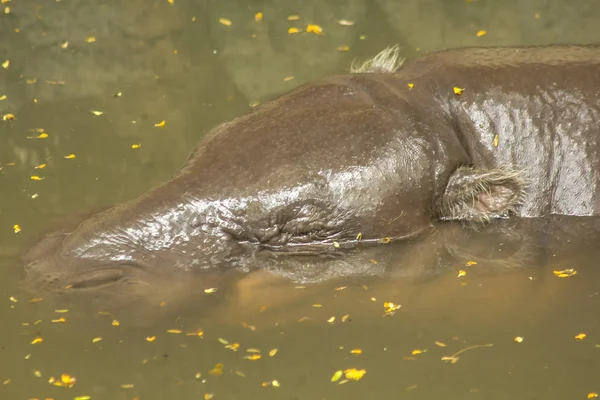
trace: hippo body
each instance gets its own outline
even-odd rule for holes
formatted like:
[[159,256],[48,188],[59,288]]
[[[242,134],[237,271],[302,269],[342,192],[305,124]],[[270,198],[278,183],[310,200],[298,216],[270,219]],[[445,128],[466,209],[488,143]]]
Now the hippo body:
[[388,49],[350,74],[330,77],[301,86],[241,117],[217,127],[203,139],[184,167],[170,180],[140,197],[89,218],[71,232],[60,232],[46,237],[25,255],[30,277],[38,283],[59,287],[85,288],[136,279],[150,271],[195,271],[219,268],[249,269],[286,260],[288,268],[333,260],[333,270],[361,271],[359,264],[338,261],[365,248],[417,236],[430,230],[435,220],[457,220],[478,223],[498,218],[561,215],[587,216],[600,214],[600,46],[549,46],[524,48],[472,48],[442,51],[415,59],[399,68],[397,48]]

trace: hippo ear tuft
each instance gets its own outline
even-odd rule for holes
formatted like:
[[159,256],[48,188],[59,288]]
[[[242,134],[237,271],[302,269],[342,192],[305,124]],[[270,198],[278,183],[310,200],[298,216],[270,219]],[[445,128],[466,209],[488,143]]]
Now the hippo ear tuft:
[[526,184],[522,172],[508,168],[488,169],[480,169],[472,167],[460,167],[451,175],[445,190],[439,209],[439,217],[443,220],[458,220],[480,222],[485,222],[495,218],[506,218],[510,213],[514,213],[523,199]]

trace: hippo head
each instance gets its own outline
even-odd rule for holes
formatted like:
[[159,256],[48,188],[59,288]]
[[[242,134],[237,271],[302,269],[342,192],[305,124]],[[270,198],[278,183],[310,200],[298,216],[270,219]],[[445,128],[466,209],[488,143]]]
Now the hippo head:
[[[250,114],[220,126],[205,137],[187,163],[172,179],[136,199],[89,218],[71,232],[51,235],[34,247],[27,256],[28,270],[33,281],[56,287],[87,288],[130,280],[139,281],[150,271],[196,271],[222,269],[278,268],[283,264],[291,277],[300,280],[306,278],[298,271],[310,264],[323,265],[322,273],[315,274],[317,280],[337,274],[371,271],[372,265],[360,257],[350,265],[340,260],[363,249],[417,236],[429,230],[439,209],[451,210],[451,216],[460,216],[464,208],[456,205],[476,197],[464,187],[482,187],[481,182],[464,172],[448,186],[449,177],[467,158],[456,138],[434,135],[432,130],[443,123],[418,118],[425,110],[415,110],[400,91],[389,85],[392,74],[372,73],[334,77],[303,86],[275,101],[265,104]],[[496,203],[482,201],[479,206],[470,208],[470,213],[486,205],[501,209]],[[488,188],[484,191],[489,198],[494,192]]]

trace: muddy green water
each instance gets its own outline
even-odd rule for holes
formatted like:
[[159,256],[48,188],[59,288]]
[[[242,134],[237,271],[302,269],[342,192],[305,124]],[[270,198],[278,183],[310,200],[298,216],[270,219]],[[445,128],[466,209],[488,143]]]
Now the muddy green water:
[[[600,42],[600,3],[594,0],[463,1],[431,0],[187,1],[183,0],[59,1],[14,0],[1,5],[0,18],[0,115],[14,113],[16,120],[0,123],[0,399],[133,399],[395,399],[587,399],[600,391],[600,271],[598,246],[574,239],[569,257],[536,247],[536,257],[520,258],[519,267],[486,273],[486,262],[467,267],[464,256],[429,280],[401,277],[348,279],[300,288],[291,283],[263,276],[238,277],[215,293],[206,295],[203,284],[175,307],[168,298],[154,298],[147,304],[108,309],[90,299],[42,298],[24,289],[18,254],[57,222],[131,198],[169,177],[182,164],[197,141],[215,125],[245,112],[253,105],[318,76],[346,71],[353,59],[370,57],[386,46],[399,43],[408,58],[433,50],[459,46]],[[331,381],[336,371],[354,368],[367,371],[359,381]],[[502,252],[503,241],[491,235],[473,247]],[[304,32],[308,24],[319,24],[323,34],[287,32],[293,26]],[[385,317],[384,301],[403,306],[394,315]],[[558,279],[552,271],[575,268],[576,276]],[[48,383],[51,376],[59,380],[66,373],[64,388]],[[427,248],[415,250],[421,258]],[[455,362],[441,360],[454,355]]]

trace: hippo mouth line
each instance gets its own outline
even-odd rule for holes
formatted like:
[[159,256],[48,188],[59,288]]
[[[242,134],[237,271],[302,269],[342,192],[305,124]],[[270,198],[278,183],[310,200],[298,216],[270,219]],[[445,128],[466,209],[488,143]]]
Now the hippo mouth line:
[[318,256],[341,257],[345,255],[345,251],[354,250],[364,245],[370,246],[379,245],[408,240],[412,239],[421,235],[426,232],[431,231],[432,226],[429,226],[406,235],[371,239],[363,239],[358,237],[352,240],[345,240],[307,243],[288,243],[285,245],[277,245],[261,244],[257,252],[268,252],[272,257],[301,256]]

